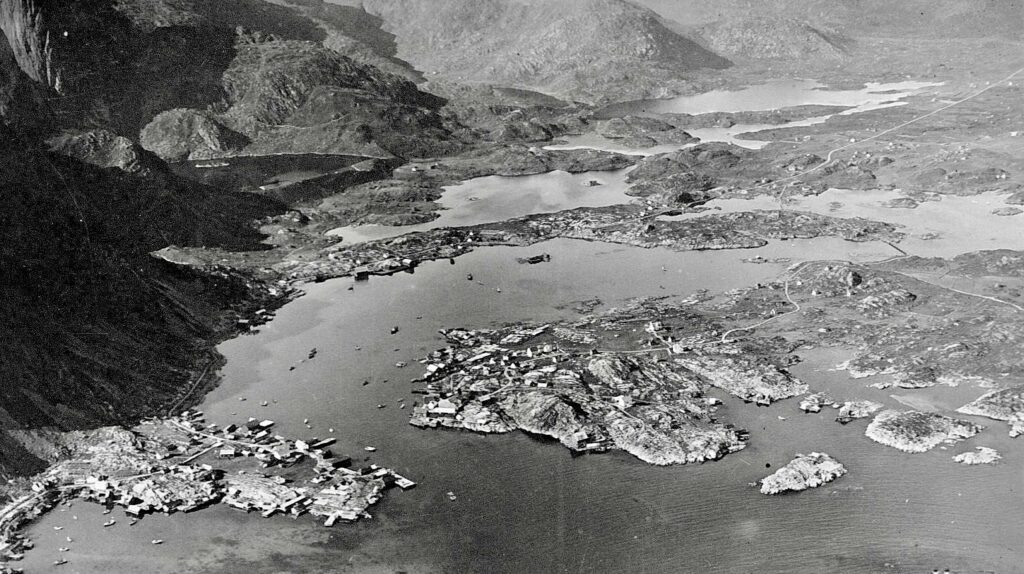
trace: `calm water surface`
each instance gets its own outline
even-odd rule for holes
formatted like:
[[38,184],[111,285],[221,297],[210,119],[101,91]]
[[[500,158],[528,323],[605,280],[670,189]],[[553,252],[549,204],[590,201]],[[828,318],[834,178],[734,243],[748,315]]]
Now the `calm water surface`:
[[[694,115],[717,112],[763,111],[806,105],[828,105],[849,107],[836,115],[849,115],[887,107],[903,105],[902,100],[923,90],[940,84],[913,81],[882,84],[870,83],[860,90],[825,90],[820,83],[810,80],[778,80],[734,91],[713,91],[698,95],[659,100],[646,100],[612,105],[599,111],[597,117],[610,118],[631,115],[648,115],[682,113]],[[759,149],[771,142],[737,138],[741,134],[777,128],[779,125],[759,124],[738,124],[730,127],[693,128],[686,131],[704,143],[723,142],[751,149]],[[545,149],[598,149],[630,154],[651,155],[676,151],[682,147],[674,144],[662,145],[645,148],[632,148],[596,134],[565,137],[566,143],[549,146]],[[805,127],[826,122],[834,114],[829,114],[786,123],[786,127]]]
[[[472,179],[457,185],[446,186],[442,196],[438,202],[441,206],[440,217],[430,222],[409,226],[364,225],[340,227],[329,231],[328,235],[341,236],[343,243],[350,244],[392,237],[412,232],[451,226],[468,226],[505,220],[534,214],[555,212],[582,207],[599,207],[629,203],[633,199],[625,194],[629,186],[625,180],[628,169],[613,171],[578,174],[556,171],[538,175],[515,177],[491,176]],[[593,180],[600,185],[587,185]]]
[[856,90],[838,90],[824,89],[823,85],[813,80],[787,79],[770,81],[766,83],[732,91],[716,90],[697,95],[657,100],[647,100],[614,104],[599,111],[600,117],[612,118],[626,115],[683,113],[692,115],[717,112],[763,111],[806,105],[854,106],[860,112],[900,100],[921,89],[938,85],[934,83],[911,81],[892,83],[867,83],[864,88]]

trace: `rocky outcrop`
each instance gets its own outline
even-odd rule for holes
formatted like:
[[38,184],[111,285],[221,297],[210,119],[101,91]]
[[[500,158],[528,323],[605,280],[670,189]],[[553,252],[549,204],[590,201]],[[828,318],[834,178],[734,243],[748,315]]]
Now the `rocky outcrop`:
[[107,130],[93,130],[85,132],[65,132],[46,141],[52,151],[103,168],[116,168],[126,172],[141,175],[147,175],[160,168],[158,162],[131,140]]
[[254,156],[281,153],[320,153],[382,157],[408,154],[426,156],[443,155],[458,148],[451,131],[458,128],[436,113],[445,101],[420,90],[410,81],[355,61],[314,42],[282,39],[265,34],[242,32],[235,40],[235,56],[221,78],[227,101],[219,114],[197,109],[169,111],[159,116],[143,129],[143,146],[173,159],[223,157],[240,151]]
[[881,444],[911,453],[925,452],[944,442],[953,442],[971,437],[983,430],[981,426],[965,421],[934,413],[914,411],[903,411],[887,410],[878,414],[868,426],[865,434],[871,439]]
[[51,34],[44,9],[46,2],[37,2],[33,0],[9,0],[0,4],[0,29],[5,37],[21,70],[33,80],[59,92],[61,85],[61,74],[58,66],[54,60],[54,46],[59,41],[56,33]]
[[953,460],[961,464],[968,465],[995,464],[1003,457],[994,449],[986,447],[976,447],[976,451],[962,453],[954,456]]
[[993,391],[982,396],[970,403],[956,410],[960,413],[970,415],[982,416],[997,420],[1007,421],[1010,425],[1010,436],[1014,438],[1024,433],[1024,384],[1009,388]]
[[1024,209],[1016,207],[1003,207],[994,209],[991,213],[998,216],[1014,216],[1019,214],[1024,213]]
[[867,400],[860,400],[841,402],[836,400],[824,393],[814,393],[802,398],[798,408],[807,413],[819,413],[825,406],[840,410],[835,420],[841,424],[847,424],[855,420],[869,417],[883,408],[883,404]]
[[771,475],[761,480],[760,493],[771,495],[789,492],[796,492],[824,485],[846,474],[847,470],[843,465],[826,453],[813,452],[807,455],[799,454],[790,462]]
[[813,393],[805,396],[799,403],[799,408],[806,413],[817,413],[821,411],[823,407],[828,406],[837,408],[841,405],[836,401],[824,393]]
[[849,401],[841,405],[836,420],[842,424],[846,424],[858,419],[866,418],[883,408],[882,404],[876,402],[864,400],[858,401]]
[[807,385],[783,371],[763,361],[758,361],[747,355],[708,355],[693,353],[681,353],[675,358],[676,362],[707,380],[711,385],[720,388],[745,401],[767,406],[773,402],[806,393],[808,389]]
[[626,116],[621,118],[614,118],[600,124],[597,129],[597,133],[606,138],[615,140],[630,147],[642,148],[662,144],[677,144],[681,146],[696,143],[700,140],[693,137],[688,133],[665,121],[654,118],[631,116]]
[[[427,401],[414,409],[410,423],[416,426],[461,428],[486,433],[508,432],[516,429],[553,438],[575,452],[599,452],[611,449],[623,450],[650,464],[663,465],[693,463],[714,460],[744,447],[744,433],[713,420],[714,402],[703,396],[706,387],[695,375],[675,365],[636,355],[585,352],[572,347],[596,343],[594,339],[567,327],[538,327],[519,326],[496,331],[444,331],[452,347],[434,352],[427,360]],[[566,341],[567,347],[542,342],[549,334]]]
[[205,159],[224,156],[240,151],[249,141],[246,137],[227,128],[209,112],[189,109],[174,109],[159,114],[141,131],[140,140],[142,146],[165,160],[170,162]]
[[849,41],[834,32],[828,33],[799,20],[775,17],[777,18],[734,19],[716,22],[700,28],[698,32],[711,50],[733,59],[778,60],[807,60],[821,62],[842,60],[846,55],[843,45]]

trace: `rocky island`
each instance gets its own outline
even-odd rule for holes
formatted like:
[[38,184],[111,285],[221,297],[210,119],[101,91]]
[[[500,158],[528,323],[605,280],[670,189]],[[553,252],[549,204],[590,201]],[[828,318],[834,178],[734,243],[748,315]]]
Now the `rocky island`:
[[969,465],[994,464],[1002,458],[996,450],[986,447],[977,447],[975,451],[962,453],[954,456],[953,460],[961,464]]
[[915,411],[905,411],[885,410],[877,415],[868,426],[865,434],[874,441],[910,453],[918,453],[925,452],[945,442],[954,442],[972,437],[983,429],[980,426],[969,422],[938,414]]
[[760,493],[769,495],[780,494],[790,492],[796,492],[824,485],[844,475],[847,471],[844,466],[828,454],[813,452],[806,455],[798,453],[794,459],[771,475],[761,480]]

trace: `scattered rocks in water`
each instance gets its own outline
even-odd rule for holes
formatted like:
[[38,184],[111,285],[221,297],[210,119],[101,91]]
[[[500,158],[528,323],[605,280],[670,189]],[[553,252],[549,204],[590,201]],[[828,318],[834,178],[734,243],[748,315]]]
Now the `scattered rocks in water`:
[[991,214],[999,216],[1013,216],[1018,215],[1024,212],[1022,209],[1015,207],[1003,207],[992,210]]
[[544,253],[541,254],[524,258],[516,258],[517,262],[521,264],[537,264],[547,262],[551,260],[550,254]]
[[803,398],[799,404],[799,408],[806,413],[817,413],[821,411],[824,406],[829,406],[835,408],[839,408],[839,403],[824,393],[812,393]]
[[784,264],[789,263],[793,260],[790,258],[766,258],[760,255],[754,257],[741,259],[741,262],[755,264]]
[[772,495],[788,492],[795,492],[824,485],[844,475],[847,471],[844,466],[828,454],[815,452],[805,455],[799,454],[789,463],[761,481],[760,491],[764,494]]
[[836,421],[842,424],[846,424],[854,420],[868,417],[883,408],[882,404],[873,401],[863,400],[840,402],[824,393],[812,393],[801,400],[799,408],[808,413],[819,413],[823,407],[828,407],[839,409]]
[[898,387],[906,389],[913,389],[926,388],[934,386],[939,382],[939,373],[935,368],[928,366],[921,366],[905,371],[896,372],[893,376],[893,384]]
[[881,444],[911,453],[925,452],[946,441],[956,441],[972,437],[984,428],[970,422],[934,413],[915,411],[905,411],[885,410],[878,414],[868,426],[865,433],[867,437]]
[[849,401],[840,406],[838,415],[836,421],[842,424],[846,424],[855,420],[869,417],[876,412],[882,409],[884,405],[876,402],[865,400]]
[[994,464],[1003,457],[994,449],[986,447],[976,447],[976,451],[962,453],[954,456],[953,460],[959,463],[967,465]]
[[882,204],[885,207],[889,208],[912,209],[919,207],[919,202],[909,197],[902,197],[887,201]]

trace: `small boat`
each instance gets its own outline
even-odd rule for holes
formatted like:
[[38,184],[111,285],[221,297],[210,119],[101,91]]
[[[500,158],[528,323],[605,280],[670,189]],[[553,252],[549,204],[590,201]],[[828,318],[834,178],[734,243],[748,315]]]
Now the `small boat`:
[[67,542],[69,543],[73,542],[72,538],[69,536],[67,536],[66,539]]
[[164,541],[161,539],[155,539],[150,542],[154,545],[159,545],[163,544]]
[[451,491],[450,491],[445,494],[448,496],[449,500],[454,501],[457,499],[456,495]]
[[63,530],[63,526],[53,526],[54,530],[57,531]]
[[67,552],[71,549],[67,547],[61,547],[57,550],[60,552]]
[[132,519],[129,523],[130,526],[133,526],[138,523],[138,519]]
[[376,447],[370,446],[365,446],[364,449],[365,451],[370,452],[374,452],[377,450]]
[[104,523],[103,522],[103,527],[108,527],[112,526],[116,524],[116,520],[112,519],[108,521]]
[[109,509],[105,509],[102,513],[103,515],[107,515],[111,513],[111,510]]
[[68,563],[68,560],[63,558],[53,562],[54,565],[57,566],[63,565]]

